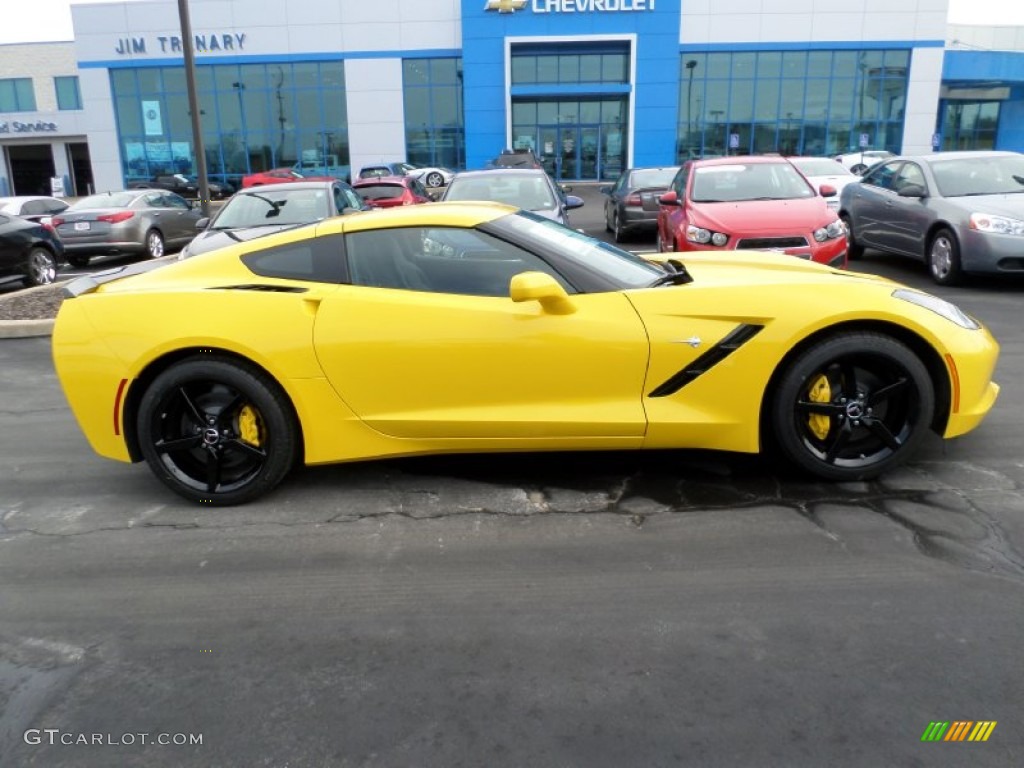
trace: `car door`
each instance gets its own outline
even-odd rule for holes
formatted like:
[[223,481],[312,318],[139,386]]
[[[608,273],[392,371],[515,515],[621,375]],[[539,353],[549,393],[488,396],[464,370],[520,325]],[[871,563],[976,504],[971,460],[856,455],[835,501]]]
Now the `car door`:
[[889,220],[891,212],[891,204],[896,195],[893,187],[903,161],[899,160],[880,164],[866,175],[861,183],[856,185],[850,199],[849,212],[854,230],[854,238],[860,245],[873,247],[885,250],[893,250],[899,238],[894,235]]
[[471,228],[407,228],[350,233],[345,239],[350,282],[320,302],[313,338],[322,368],[337,393],[359,417],[381,433],[402,438],[512,439],[535,447],[538,439],[574,439],[573,446],[639,445],[647,426],[641,398],[648,358],[648,339],[637,313],[621,291],[570,296],[573,311],[555,315],[536,301],[512,302],[508,285],[513,274],[542,271],[566,283],[538,256]]
[[[893,182],[893,194],[886,202],[887,211],[886,216],[889,226],[886,240],[891,250],[923,258],[925,237],[935,215],[925,202],[930,191],[923,171],[917,163],[908,161],[903,164]],[[905,190],[913,192],[911,196],[900,195]]]
[[659,212],[659,235],[662,240],[665,250],[672,251],[678,238],[683,238],[686,224],[686,207],[688,203],[688,189],[692,166],[692,163],[686,163],[676,175],[668,191],[676,193],[677,204],[671,205],[660,205]]
[[164,222],[171,222],[165,231],[166,240],[179,244],[189,241],[196,235],[195,224],[200,214],[194,211],[185,199],[174,193],[166,192],[160,196],[160,203],[164,211]]
[[20,270],[15,269],[20,263],[20,255],[24,245],[24,237],[17,225],[20,219],[0,212],[0,276],[6,276]]

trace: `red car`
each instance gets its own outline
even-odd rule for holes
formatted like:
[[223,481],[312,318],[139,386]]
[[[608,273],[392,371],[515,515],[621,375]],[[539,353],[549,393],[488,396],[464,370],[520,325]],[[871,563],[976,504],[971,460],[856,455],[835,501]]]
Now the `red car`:
[[420,181],[409,176],[384,176],[381,177],[361,179],[352,184],[353,189],[373,208],[383,208],[419,204],[433,201]]
[[242,178],[241,188],[247,188],[260,185],[304,181],[335,181],[334,177],[328,176],[305,176],[299,173],[292,168],[279,168],[247,175]]
[[836,195],[834,187],[822,186],[818,192],[784,157],[725,157],[690,161],[683,165],[666,193],[659,198],[657,237],[659,251],[728,250],[763,250],[785,253],[835,267],[845,267],[847,258],[847,231],[834,210],[829,209],[825,198]]

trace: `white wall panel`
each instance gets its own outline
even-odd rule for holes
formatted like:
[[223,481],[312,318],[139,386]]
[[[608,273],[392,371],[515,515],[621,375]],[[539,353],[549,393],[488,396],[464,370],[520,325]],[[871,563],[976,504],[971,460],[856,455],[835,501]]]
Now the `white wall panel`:
[[905,154],[928,153],[932,151],[931,139],[935,131],[942,71],[943,49],[935,48],[918,48],[913,51],[905,112],[905,119],[902,149]]
[[370,60],[347,60],[345,66],[346,95],[349,129],[350,162],[353,179],[364,165],[405,159],[405,127],[402,79],[402,63],[400,59],[374,59]]

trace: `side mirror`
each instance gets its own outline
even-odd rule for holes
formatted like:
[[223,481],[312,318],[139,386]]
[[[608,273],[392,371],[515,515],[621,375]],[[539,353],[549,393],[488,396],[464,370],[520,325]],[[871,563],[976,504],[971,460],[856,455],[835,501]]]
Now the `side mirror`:
[[195,226],[195,230],[205,230],[209,225],[211,220],[210,217],[203,217],[196,221]]
[[912,198],[924,198],[926,195],[926,190],[922,185],[910,183],[912,184],[907,184],[900,188],[897,194],[899,197]]
[[551,276],[542,272],[533,271],[518,274],[512,277],[510,283],[510,297],[513,302],[519,303],[529,301],[538,301],[546,312],[553,314],[573,314],[577,309],[562,286]]
[[611,195],[612,191],[612,185],[603,185],[599,187],[599,193],[606,195]]
[[836,196],[837,192],[836,187],[829,185],[822,185],[819,189],[820,195],[823,197],[832,197]]
[[567,209],[576,209],[584,206],[585,202],[582,198],[574,195],[567,195],[565,199],[565,205]]
[[678,206],[680,203],[676,191],[670,190],[658,198],[660,204],[667,206]]

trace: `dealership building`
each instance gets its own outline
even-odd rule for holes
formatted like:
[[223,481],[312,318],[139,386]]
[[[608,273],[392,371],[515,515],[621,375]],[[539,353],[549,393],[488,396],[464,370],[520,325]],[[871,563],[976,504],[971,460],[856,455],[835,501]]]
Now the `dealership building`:
[[[1012,27],[962,27],[947,24],[947,0],[729,0],[401,0],[294,2],[275,0],[189,0],[202,142],[211,179],[237,180],[249,172],[284,166],[342,176],[383,161],[402,160],[461,168],[481,167],[506,148],[531,148],[559,180],[613,179],[624,167],[672,164],[697,156],[756,153],[831,155],[870,148],[912,153],[955,148],[1024,149],[1024,30]],[[174,0],[73,5],[74,43],[49,44],[69,57],[40,72],[36,57],[12,55],[19,46],[0,46],[0,193],[31,193],[52,177],[64,180],[69,193],[120,188],[129,181],[167,172],[195,173],[196,165],[178,6]]]

